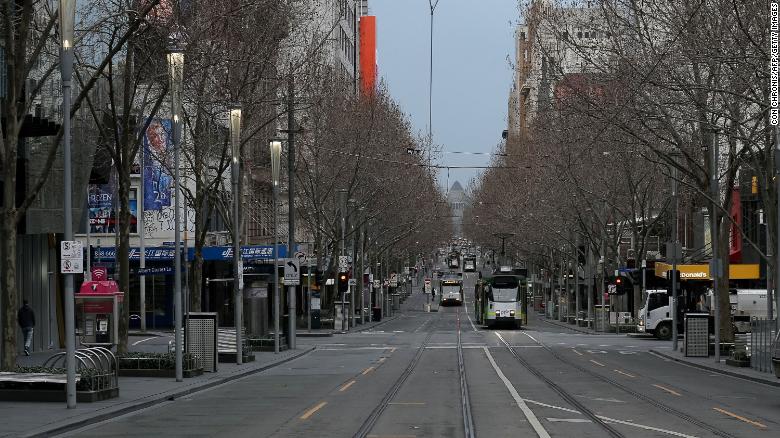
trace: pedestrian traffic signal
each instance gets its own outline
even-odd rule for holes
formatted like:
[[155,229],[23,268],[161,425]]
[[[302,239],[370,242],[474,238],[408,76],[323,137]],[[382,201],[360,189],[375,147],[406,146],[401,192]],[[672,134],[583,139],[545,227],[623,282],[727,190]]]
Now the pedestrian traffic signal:
[[338,280],[338,290],[340,293],[344,293],[348,291],[349,277],[347,273],[339,273]]
[[607,283],[615,288],[608,288],[610,293],[616,295],[621,295],[633,292],[633,282],[630,276],[621,275],[615,276],[611,276],[607,278]]

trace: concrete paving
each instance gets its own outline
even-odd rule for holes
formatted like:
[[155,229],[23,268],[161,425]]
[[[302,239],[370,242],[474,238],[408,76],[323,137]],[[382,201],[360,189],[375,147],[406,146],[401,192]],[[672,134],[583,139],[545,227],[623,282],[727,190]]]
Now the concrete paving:
[[[465,437],[463,404],[470,405],[476,436],[602,437],[607,436],[644,437],[766,437],[780,434],[780,390],[773,386],[684,364],[664,356],[672,354],[669,342],[610,334],[595,335],[544,322],[533,312],[524,330],[488,330],[472,323],[474,275],[465,275],[466,306],[441,308],[436,312],[423,312],[426,295],[416,292],[393,318],[375,325],[332,337],[299,339],[299,349],[315,348],[310,354],[219,386],[117,416],[99,419],[82,428],[68,432],[65,436],[229,436],[416,437]],[[17,429],[7,435],[22,435],[24,421],[36,421],[34,413],[67,412],[62,405],[50,408],[30,403],[22,408],[10,407]],[[461,347],[469,398],[461,398],[457,347]],[[0,403],[0,412],[10,412]]]

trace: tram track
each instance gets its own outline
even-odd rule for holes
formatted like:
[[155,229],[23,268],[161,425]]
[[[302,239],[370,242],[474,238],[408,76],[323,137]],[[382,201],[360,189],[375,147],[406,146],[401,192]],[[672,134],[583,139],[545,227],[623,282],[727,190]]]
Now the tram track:
[[470,399],[466,377],[461,336],[461,307],[459,307],[457,314],[457,352],[461,394],[461,403],[463,416],[464,430],[466,438],[475,438],[475,432]]
[[[664,403],[654,399],[630,388],[615,380],[587,368],[562,356],[546,345],[525,334],[558,361],[580,372],[597,379],[659,409],[680,419],[720,437],[727,438],[736,438],[735,436]],[[544,382],[569,403],[600,426],[609,432],[611,436],[618,437],[624,436],[623,434],[611,427],[609,420],[597,415],[588,409],[574,397],[546,376],[537,368],[532,365],[518,354],[515,350],[501,335],[497,333],[498,338],[508,349],[513,356],[527,369],[538,378]]]
[[[497,333],[499,340],[503,343],[510,353],[519,363],[536,377],[552,389],[562,398],[588,418],[607,432],[611,437],[618,438],[625,438],[624,434],[617,430],[589,409],[582,403],[552,380],[546,376],[537,368],[532,365],[517,352],[501,335]],[[548,351],[553,352],[542,344]]]
[[[435,324],[441,320],[445,313],[438,313],[436,317],[427,325],[428,333],[410,362],[398,378],[390,387],[377,405],[363,422],[353,437],[358,438],[367,438],[398,393],[402,390],[409,377],[413,375],[429,344],[434,331]],[[462,415],[463,415],[463,430],[465,438],[475,438],[475,433],[471,405],[467,383],[461,336],[460,309],[457,311],[457,356]]]

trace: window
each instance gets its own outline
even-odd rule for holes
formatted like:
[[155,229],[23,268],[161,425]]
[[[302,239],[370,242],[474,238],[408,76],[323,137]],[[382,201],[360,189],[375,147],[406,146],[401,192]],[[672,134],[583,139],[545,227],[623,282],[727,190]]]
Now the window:
[[657,309],[661,307],[668,306],[669,304],[669,298],[667,294],[663,293],[654,293],[649,296],[648,305],[648,312]]
[[577,33],[577,38],[582,38],[582,33],[583,32],[579,31]]

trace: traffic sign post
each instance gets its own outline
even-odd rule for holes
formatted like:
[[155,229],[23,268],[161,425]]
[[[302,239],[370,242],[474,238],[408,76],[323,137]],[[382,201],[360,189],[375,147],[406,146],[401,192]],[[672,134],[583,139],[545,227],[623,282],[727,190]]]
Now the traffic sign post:
[[339,272],[347,272],[349,268],[349,260],[348,256],[339,256]]
[[300,283],[300,260],[296,258],[285,259],[284,270],[284,285],[289,286],[298,286]]
[[79,274],[83,273],[83,244],[79,241],[61,241],[61,273],[66,274]]

